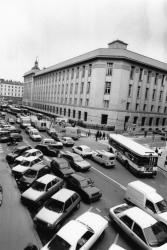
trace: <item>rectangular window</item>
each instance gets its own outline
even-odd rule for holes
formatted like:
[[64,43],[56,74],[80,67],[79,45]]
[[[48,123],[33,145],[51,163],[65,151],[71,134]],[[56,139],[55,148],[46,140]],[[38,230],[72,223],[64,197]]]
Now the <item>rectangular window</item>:
[[88,106],[89,104],[89,99],[87,97],[85,105]]
[[79,78],[79,67],[77,67],[76,76],[76,78]]
[[162,122],[162,126],[165,126],[166,120],[166,118],[163,118]]
[[140,91],[141,87],[139,86],[138,85],[137,94],[137,98],[141,97],[140,96]]
[[139,82],[140,81],[144,80],[142,79],[143,75],[143,68],[140,68],[139,78]]
[[133,120],[133,124],[137,124],[138,117],[135,116]]
[[66,77],[67,81],[69,78],[69,70],[67,70]]
[[64,116],[66,116],[66,109],[64,107]]
[[162,86],[164,86],[164,83],[165,75],[162,75],[161,87]]
[[81,111],[78,111],[78,119],[81,119]]
[[136,110],[137,112],[139,108],[139,104],[137,103],[136,103]]
[[101,124],[107,125],[105,124],[107,124],[108,116],[109,115],[103,114],[101,116]]
[[84,86],[84,82],[82,82],[81,85],[80,94],[83,94]]
[[88,113],[86,112],[84,112],[84,121],[87,121],[87,117]]
[[128,101],[126,105],[126,110],[129,110],[130,104]]
[[156,118],[156,126],[160,125],[159,124],[159,122],[160,118]]
[[90,90],[90,82],[88,82],[87,85],[87,94],[89,94]]
[[132,85],[130,83],[128,91],[128,97],[131,97],[132,89]]
[[78,90],[78,83],[76,83],[75,86],[75,94],[77,94]]
[[157,112],[159,113],[161,110],[161,106],[158,106]]
[[159,101],[162,101],[163,97],[163,91],[160,91]]
[[150,83],[151,77],[151,71],[148,71],[147,79],[147,83]]
[[82,98],[80,98],[80,106],[82,106]]
[[69,108],[68,111],[68,117],[70,117],[71,110]]
[[167,107],[164,107],[164,112],[166,115],[167,111]]
[[85,75],[85,66],[83,66],[82,69],[82,77],[86,76]]
[[105,82],[105,87],[104,94],[110,94],[111,88],[111,82]]
[[154,105],[151,105],[151,112],[154,111]]
[[146,88],[145,95],[145,100],[149,99],[148,98],[148,94],[149,88]]
[[73,111],[73,118],[75,118],[75,115],[76,111],[74,109]]
[[146,111],[146,106],[148,105],[144,104],[143,107],[143,111]]
[[144,126],[145,124],[146,117],[142,117],[141,126]]
[[70,90],[70,94],[72,94],[73,88],[73,83],[71,83]]
[[157,85],[158,79],[158,73],[156,73],[155,78],[154,84]]
[[113,63],[109,63],[108,61],[107,65],[107,69],[106,74],[108,76],[112,76]]
[[71,79],[75,78],[74,77],[74,68],[72,68],[71,75]]
[[156,96],[156,90],[154,88],[153,91],[152,100],[155,100]]
[[92,70],[92,64],[89,64],[88,71],[88,76],[91,76]]
[[104,100],[103,103],[104,108],[109,108],[109,100]]
[[134,73],[135,67],[133,66],[131,66],[130,77],[130,78],[132,81],[134,77]]

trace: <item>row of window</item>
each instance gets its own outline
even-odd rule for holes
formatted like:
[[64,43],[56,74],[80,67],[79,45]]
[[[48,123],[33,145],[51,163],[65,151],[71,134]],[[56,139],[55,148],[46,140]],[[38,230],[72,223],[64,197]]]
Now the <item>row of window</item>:
[[[152,96],[152,101],[155,101],[157,96],[157,90],[155,89],[153,89]],[[148,100],[149,94],[149,88],[146,88],[144,95],[145,100]],[[128,97],[131,97],[132,95],[132,84],[129,84],[128,95]],[[135,97],[140,98],[141,94],[141,86],[138,86],[137,91],[137,96]],[[164,91],[161,90],[159,93],[159,101],[162,101],[163,99]],[[166,102],[167,100],[167,95],[166,97]]]
[[[150,107],[150,111],[152,112],[156,112],[157,111],[159,113],[164,112],[162,113],[167,114],[167,108],[166,105],[162,111],[163,106],[162,108],[162,106],[158,106],[156,111],[156,107],[155,105],[151,105]],[[136,111],[148,111],[148,106],[147,104],[143,104],[143,109],[141,110],[139,110],[139,103],[136,103],[135,110]],[[128,102],[127,102],[126,106],[126,110],[129,111],[130,109],[130,104],[132,103]]]
[[[161,118],[159,117],[148,117],[150,118],[146,117],[142,117],[141,120],[141,126],[145,126],[146,125],[151,126],[155,125],[156,126],[161,126],[159,125],[165,126],[166,124],[166,120],[167,120],[166,118],[162,118],[162,121]],[[137,124],[138,124],[139,117],[138,116],[134,116],[132,122],[132,124],[136,125]],[[125,123],[128,123],[130,119],[130,116],[125,116]],[[160,125],[160,119],[162,122]]]
[[[165,75],[163,74],[153,72],[150,70],[147,71],[142,68],[139,68],[139,81],[142,81],[143,79],[143,74],[146,75],[147,75],[146,82],[149,83],[151,82],[151,78],[154,77],[154,84],[157,85],[158,81],[158,79],[161,79],[161,86],[165,85],[164,84],[165,79]],[[135,66],[131,66],[130,75],[130,79],[133,80],[135,75]]]

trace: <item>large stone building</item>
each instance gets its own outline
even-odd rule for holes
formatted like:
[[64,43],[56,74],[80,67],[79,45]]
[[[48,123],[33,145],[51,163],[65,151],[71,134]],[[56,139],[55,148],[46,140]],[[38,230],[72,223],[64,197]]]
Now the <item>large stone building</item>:
[[20,104],[22,103],[23,91],[23,83],[16,81],[1,79],[0,80],[0,100],[3,101],[11,101],[11,102],[16,104]]
[[119,40],[108,43],[108,48],[101,48],[68,60],[50,67],[39,70],[37,61],[31,71],[24,74],[24,83],[25,87],[23,101],[24,105],[29,106],[41,111],[59,116],[65,116],[72,119],[81,120],[87,123],[108,125],[113,126],[118,130],[129,129],[148,129],[165,128],[167,121],[167,64],[145,56],[127,50],[127,44]]

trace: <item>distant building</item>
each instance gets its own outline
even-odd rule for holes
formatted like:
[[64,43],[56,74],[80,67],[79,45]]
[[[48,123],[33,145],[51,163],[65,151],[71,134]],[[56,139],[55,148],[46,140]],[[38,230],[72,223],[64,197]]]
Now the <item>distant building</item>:
[[81,120],[86,123],[99,124],[114,126],[118,130],[150,130],[158,128],[164,128],[167,124],[167,64],[131,51],[127,50],[127,44],[119,40],[108,43],[108,48],[100,48],[47,68],[40,70],[36,61],[32,70],[24,74],[24,80],[25,88],[23,100],[24,105],[29,106],[40,111],[60,116],[64,116],[76,120]]
[[16,81],[1,79],[0,80],[0,100],[3,101],[10,101],[11,103],[20,104],[22,103],[23,91],[23,83]]

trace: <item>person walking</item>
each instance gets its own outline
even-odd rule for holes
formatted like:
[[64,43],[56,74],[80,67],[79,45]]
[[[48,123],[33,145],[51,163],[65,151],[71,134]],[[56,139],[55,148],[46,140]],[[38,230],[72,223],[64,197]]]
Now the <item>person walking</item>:
[[102,136],[102,132],[100,130],[99,134],[99,138],[101,141]]
[[38,250],[37,246],[35,244],[31,243],[30,243],[22,250]]
[[99,136],[99,131],[97,131],[95,135],[96,139],[96,142],[98,140]]
[[105,140],[105,132],[103,132],[102,139]]

